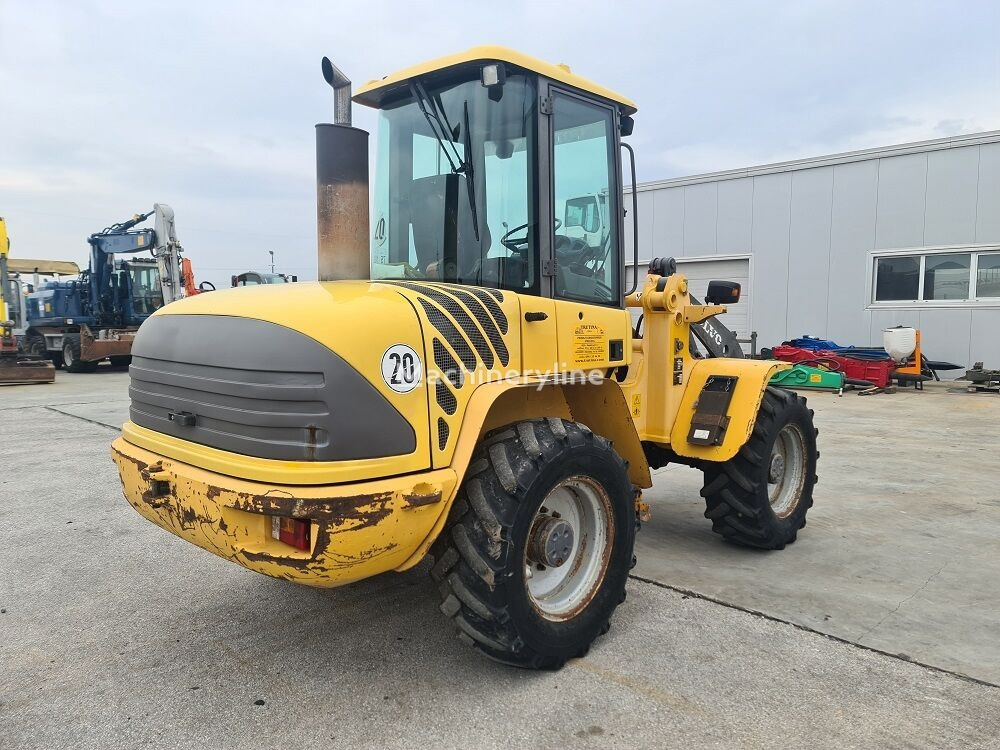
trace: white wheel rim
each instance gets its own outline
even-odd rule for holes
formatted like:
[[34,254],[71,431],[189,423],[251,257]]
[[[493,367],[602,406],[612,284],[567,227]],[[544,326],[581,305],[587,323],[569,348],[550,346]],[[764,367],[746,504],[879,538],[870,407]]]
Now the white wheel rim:
[[568,524],[572,530],[572,545],[567,560],[557,567],[546,566],[531,560],[525,549],[524,568],[527,594],[532,605],[545,619],[560,621],[571,619],[586,607],[596,594],[607,572],[614,536],[612,505],[606,490],[591,478],[575,475],[560,482],[546,496],[532,524],[531,534],[539,522],[556,517]]
[[768,473],[768,499],[773,512],[779,518],[786,518],[796,509],[800,500],[805,481],[805,459],[806,453],[804,436],[798,425],[788,423],[780,430],[774,444],[766,469]]

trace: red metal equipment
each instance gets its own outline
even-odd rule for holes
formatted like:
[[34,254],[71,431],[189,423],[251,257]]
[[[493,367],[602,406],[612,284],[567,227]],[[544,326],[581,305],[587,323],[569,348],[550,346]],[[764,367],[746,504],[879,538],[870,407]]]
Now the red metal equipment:
[[898,366],[890,360],[873,360],[853,358],[822,350],[811,350],[782,345],[772,348],[772,355],[775,359],[795,363],[807,363],[812,366],[821,367],[843,373],[848,380],[866,381],[879,388],[884,388],[890,385],[893,372]]

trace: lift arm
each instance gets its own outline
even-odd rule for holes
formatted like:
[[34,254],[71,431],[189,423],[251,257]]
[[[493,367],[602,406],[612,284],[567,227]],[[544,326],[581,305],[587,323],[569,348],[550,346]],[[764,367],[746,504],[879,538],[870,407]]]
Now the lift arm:
[[114,255],[134,253],[153,249],[155,235],[152,229],[133,230],[134,227],[149,218],[153,212],[142,214],[136,214],[131,219],[111,225],[100,232],[91,235],[88,239],[91,248],[88,281],[89,300],[94,309],[102,315],[114,312],[105,308],[109,305],[113,306],[113,302],[106,298],[111,286],[111,278],[114,272]]
[[155,203],[154,207],[155,217],[155,239],[156,245],[154,253],[159,269],[164,305],[186,296],[184,272],[181,256],[182,249],[176,235],[174,213],[171,207],[165,204]]
[[[87,238],[91,248],[89,283],[90,298],[100,307],[103,296],[110,287],[110,278],[114,271],[114,255],[150,251],[157,262],[164,305],[185,296],[185,290],[181,256],[182,249],[176,235],[174,212],[169,205],[157,203],[150,212],[135,215],[131,219],[115,224]],[[133,228],[155,214],[154,229],[135,229]]]
[[[744,358],[744,354],[735,334],[731,331],[714,315],[710,315],[691,327],[691,332],[704,347],[712,358]],[[694,305],[701,305],[693,295],[689,297]]]

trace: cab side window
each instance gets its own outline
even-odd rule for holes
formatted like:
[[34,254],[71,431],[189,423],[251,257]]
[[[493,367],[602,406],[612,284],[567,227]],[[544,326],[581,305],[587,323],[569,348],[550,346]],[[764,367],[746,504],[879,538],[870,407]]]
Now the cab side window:
[[615,202],[609,199],[615,186],[615,154],[614,121],[612,109],[580,100],[568,95],[556,94],[553,99],[553,147],[554,205],[553,248],[557,263],[556,296],[600,304],[619,304],[619,278],[618,217],[611,215],[607,208]]

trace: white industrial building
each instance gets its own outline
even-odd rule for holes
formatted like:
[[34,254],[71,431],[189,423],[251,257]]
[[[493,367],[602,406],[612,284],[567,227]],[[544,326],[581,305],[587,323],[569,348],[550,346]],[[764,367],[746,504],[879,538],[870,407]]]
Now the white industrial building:
[[[744,298],[723,321],[743,337],[756,330],[760,347],[807,334],[834,340],[843,345],[881,345],[883,328],[903,324],[921,329],[925,356],[966,366],[981,360],[989,367],[1000,367],[1000,131],[995,131],[647,183],[638,185],[639,254],[641,271],[652,257],[673,255],[699,295],[711,277],[741,281]],[[626,258],[632,258],[631,221],[626,221]]]

